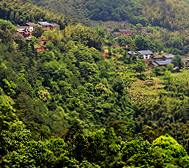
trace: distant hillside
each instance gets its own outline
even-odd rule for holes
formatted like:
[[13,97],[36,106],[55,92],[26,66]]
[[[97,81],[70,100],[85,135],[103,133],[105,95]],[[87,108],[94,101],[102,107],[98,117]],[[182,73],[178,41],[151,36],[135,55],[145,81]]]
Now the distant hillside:
[[189,0],[182,0],[185,1],[187,3],[189,3]]
[[63,13],[67,15],[77,17],[81,22],[86,23],[86,19],[96,20],[100,20],[105,21],[112,20],[116,21],[127,20],[134,24],[140,23],[144,25],[148,25],[148,21],[145,18],[141,16],[142,12],[142,9],[140,4],[138,0],[96,0],[86,1],[82,0],[78,1],[74,0],[72,1],[58,0],[32,0],[32,3],[38,6],[41,6],[47,9],[53,10],[55,12]]
[[187,29],[189,26],[189,20],[188,22],[189,14],[189,6],[186,2],[179,0],[141,0],[142,4],[143,11],[142,12],[143,16],[147,18],[150,23],[155,26],[160,26],[173,30],[180,30]]
[[27,2],[23,2],[19,0],[14,1],[10,0],[4,0],[0,1],[0,18],[3,19],[9,20],[14,24],[22,24],[28,22],[35,22],[45,20],[50,22],[54,22],[59,24],[62,30],[68,23],[75,22],[77,22],[72,19],[72,20],[64,15],[63,14],[59,15],[61,14],[58,15],[52,12],[47,11],[40,8]]
[[189,14],[189,5],[185,2],[189,2],[189,0],[113,0],[94,0],[86,1],[82,0],[78,1],[74,0],[73,1],[57,0],[32,0],[32,3],[45,8],[46,9],[53,10],[54,12],[63,13],[67,15],[77,17],[81,22],[86,23],[86,19],[107,21],[110,20],[119,21],[123,21],[127,20],[133,24],[140,23],[145,26],[149,23],[155,26],[161,26],[173,30],[179,30],[183,29],[188,28],[189,24],[188,20]]
[[55,13],[59,13],[64,14],[72,18],[74,18],[80,21],[80,22],[90,26],[90,20],[88,19],[87,18],[84,11],[83,4],[85,2],[81,2],[84,0],[79,1],[73,0],[74,1],[56,0],[32,0],[28,2],[30,2],[34,4],[35,5],[40,6],[48,10],[50,10],[54,12]]

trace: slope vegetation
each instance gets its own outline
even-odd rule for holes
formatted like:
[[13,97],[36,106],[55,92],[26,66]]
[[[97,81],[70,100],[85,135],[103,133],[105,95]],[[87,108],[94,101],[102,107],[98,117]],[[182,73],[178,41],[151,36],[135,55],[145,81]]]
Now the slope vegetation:
[[80,0],[82,1],[48,0],[33,0],[32,2],[38,6],[41,6],[47,9],[53,10],[55,12],[64,13],[68,15],[77,17],[82,21],[87,18],[93,20],[100,20],[104,21],[113,20],[118,21],[127,20],[133,24],[140,23],[145,26],[149,24],[149,23],[155,26],[161,26],[168,29],[173,30],[180,30],[187,29],[189,25],[188,16],[189,18],[189,10],[188,12],[189,5],[185,1],[179,0],[136,0],[138,1],[130,0],[132,1],[126,0],[117,1],[107,0],[106,1],[100,0],[94,0],[88,1]]
[[188,12],[189,5],[183,1],[177,0],[141,0],[143,8],[143,16],[145,16],[149,21],[152,25],[156,26],[160,26],[173,30],[183,30],[188,28],[189,27],[189,23],[188,19],[189,15],[189,10]]
[[52,12],[46,11],[32,4],[27,2],[23,2],[19,0],[14,1],[10,0],[3,0],[1,1],[0,2],[0,18],[10,20],[12,23],[17,24],[22,24],[28,22],[35,22],[44,20],[47,21],[51,22],[55,22],[59,24],[61,29],[63,29],[67,24],[72,22],[73,23],[74,21],[62,14],[60,15],[55,14]]
[[73,0],[74,1],[70,1],[60,0],[62,1],[56,0],[33,0],[32,2],[38,6],[42,6],[46,9],[50,9],[56,12],[67,14],[67,15],[77,17],[82,22],[86,22],[86,19],[107,21],[110,20],[120,21],[123,20],[128,20],[132,23],[134,24],[141,23],[145,26],[148,22],[145,18],[141,16],[142,13],[141,6],[138,0],[137,1],[133,0],[105,0],[107,1],[99,0],[84,1],[84,0],[79,1]]

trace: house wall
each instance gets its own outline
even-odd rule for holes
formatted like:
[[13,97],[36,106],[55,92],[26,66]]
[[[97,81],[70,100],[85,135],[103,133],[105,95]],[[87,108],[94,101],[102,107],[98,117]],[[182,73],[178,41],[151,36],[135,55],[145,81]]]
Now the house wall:
[[[41,26],[45,29],[51,28],[49,29],[54,28],[50,25],[46,26],[42,25]],[[40,24],[39,23],[39,25],[40,25]]]
[[154,63],[153,65],[152,63],[148,65],[150,68],[154,68]]
[[53,40],[39,40],[39,43],[44,44],[46,41],[46,43],[49,42],[53,42]]
[[131,36],[131,32],[121,32],[118,34],[126,36]]
[[34,29],[34,28],[30,26],[29,25],[29,29],[28,29],[31,33]]
[[149,54],[148,56],[148,54],[144,54],[143,56],[145,60],[148,60],[153,58],[153,54]]
[[46,50],[43,48],[37,48],[37,52],[41,52]]
[[167,68],[167,65],[162,65],[157,67],[160,67],[158,68],[165,67]]
[[46,28],[51,28],[51,26],[42,26],[42,27],[48,29]]
[[143,55],[144,57],[144,59],[150,59],[151,55]]
[[[147,65],[151,68],[154,68],[154,66],[152,63],[150,64]],[[160,65],[157,67],[161,68],[162,67],[166,67],[167,69],[167,65]]]
[[24,36],[24,32],[19,32],[20,35]]

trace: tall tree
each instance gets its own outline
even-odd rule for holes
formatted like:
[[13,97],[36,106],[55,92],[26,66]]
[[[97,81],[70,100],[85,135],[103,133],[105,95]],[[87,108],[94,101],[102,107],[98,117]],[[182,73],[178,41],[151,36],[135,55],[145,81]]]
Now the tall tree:
[[184,63],[180,55],[176,55],[172,60],[172,62],[174,65],[174,66],[179,68],[179,71],[181,67],[184,67]]

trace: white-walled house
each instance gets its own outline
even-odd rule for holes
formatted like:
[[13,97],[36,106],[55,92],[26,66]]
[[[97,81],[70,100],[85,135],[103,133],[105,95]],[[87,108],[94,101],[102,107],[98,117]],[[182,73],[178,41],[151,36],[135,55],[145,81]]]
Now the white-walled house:
[[140,54],[142,54],[145,60],[151,59],[153,56],[153,52],[152,52],[149,50],[142,50],[137,52]]

